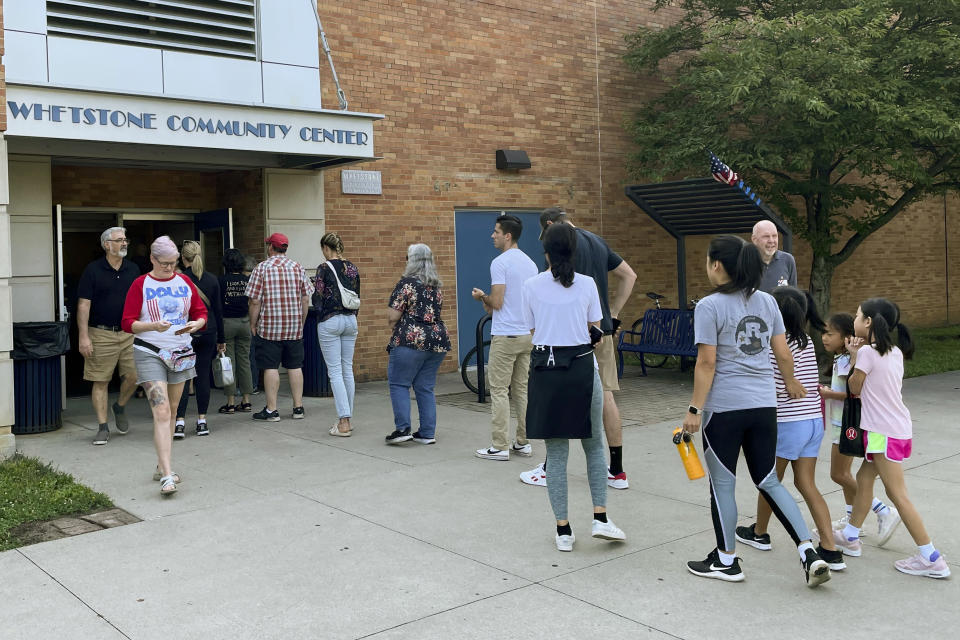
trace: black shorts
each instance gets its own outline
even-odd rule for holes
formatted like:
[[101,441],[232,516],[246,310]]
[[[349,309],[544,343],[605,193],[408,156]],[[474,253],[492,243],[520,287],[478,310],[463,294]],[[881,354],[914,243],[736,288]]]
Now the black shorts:
[[258,335],[254,337],[255,349],[255,359],[257,367],[262,370],[278,369],[280,365],[287,369],[301,369],[304,361],[304,351],[303,340],[291,340],[273,341],[264,339]]

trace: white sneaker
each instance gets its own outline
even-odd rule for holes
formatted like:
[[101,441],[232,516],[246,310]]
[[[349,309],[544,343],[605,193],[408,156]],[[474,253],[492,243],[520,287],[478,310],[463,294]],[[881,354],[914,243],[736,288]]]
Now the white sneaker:
[[572,535],[556,535],[556,544],[558,551],[569,552],[573,550],[573,547],[576,540],[575,535],[571,534]]
[[832,529],[837,530],[843,530],[849,522],[850,514],[846,514],[840,518],[836,520],[832,521]]
[[489,448],[476,450],[475,455],[480,458],[492,460],[505,461],[509,461],[509,451],[505,450],[499,450],[492,447]]
[[592,537],[608,540],[616,540],[620,541],[625,540],[625,536],[624,532],[608,519],[607,523],[596,520],[592,520]]
[[885,514],[877,514],[878,526],[878,539],[877,544],[882,547],[887,543],[901,522],[901,517],[896,508],[888,505],[888,512]]
[[512,444],[510,451],[519,455],[526,457],[531,457],[533,452],[532,448],[532,444],[528,443],[522,446],[518,445],[515,441]]
[[608,474],[607,483],[609,487],[620,490],[628,489],[629,485],[625,471],[615,475],[611,474],[608,468]]
[[539,465],[530,471],[519,473],[522,482],[529,485],[546,487],[547,485],[546,475],[543,462]]

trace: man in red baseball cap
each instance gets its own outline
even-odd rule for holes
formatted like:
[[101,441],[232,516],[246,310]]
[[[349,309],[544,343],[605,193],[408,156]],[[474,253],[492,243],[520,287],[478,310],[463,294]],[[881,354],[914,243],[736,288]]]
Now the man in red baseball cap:
[[272,246],[278,253],[285,253],[289,245],[289,241],[286,235],[279,233],[273,233],[272,235],[265,239],[265,243]]
[[303,329],[314,288],[300,264],[286,257],[289,241],[285,234],[274,233],[266,239],[268,258],[256,266],[252,272],[245,292],[249,299],[249,319],[257,367],[263,371],[266,405],[263,410],[253,415],[255,420],[276,422],[280,420],[278,406],[279,368],[281,364],[287,369],[293,402],[292,418],[301,419],[305,417],[302,401],[303,383],[302,367],[304,359]]

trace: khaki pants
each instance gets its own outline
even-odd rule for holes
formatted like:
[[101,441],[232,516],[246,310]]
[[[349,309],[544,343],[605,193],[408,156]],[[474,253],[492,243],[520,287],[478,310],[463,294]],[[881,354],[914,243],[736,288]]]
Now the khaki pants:
[[509,438],[509,423],[511,402],[517,417],[516,442],[520,445],[527,444],[525,419],[526,415],[530,355],[532,347],[532,336],[528,334],[514,337],[492,335],[489,352],[488,369],[488,378],[491,389],[492,411],[492,447],[501,450],[508,450],[510,445]]

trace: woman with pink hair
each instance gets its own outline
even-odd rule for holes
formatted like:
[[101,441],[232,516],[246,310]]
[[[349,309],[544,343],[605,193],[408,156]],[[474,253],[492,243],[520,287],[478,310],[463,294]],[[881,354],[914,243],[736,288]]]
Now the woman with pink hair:
[[134,334],[134,358],[138,375],[138,383],[145,389],[154,418],[154,442],[159,462],[153,479],[161,482],[161,495],[169,496],[176,492],[180,476],[171,470],[171,454],[174,423],[173,407],[179,403],[185,382],[195,377],[194,365],[196,358],[191,345],[191,335],[205,326],[207,318],[206,308],[193,282],[175,271],[179,255],[176,245],[168,236],[161,236],[152,243],[150,259],[154,269],[136,279],[127,294],[122,319],[122,330]]

